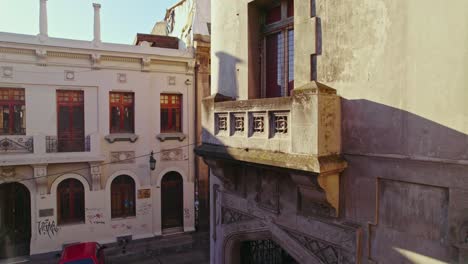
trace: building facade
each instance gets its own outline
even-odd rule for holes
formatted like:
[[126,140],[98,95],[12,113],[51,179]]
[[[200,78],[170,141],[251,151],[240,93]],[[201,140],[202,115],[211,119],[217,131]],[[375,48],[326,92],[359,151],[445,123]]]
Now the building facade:
[[104,43],[100,41],[99,5],[95,5],[95,34],[92,42],[47,37],[46,0],[41,0],[41,33],[37,36],[0,33],[0,237],[0,258],[37,254],[60,250],[64,244],[86,241],[97,241],[101,243],[111,243],[122,237],[138,239],[179,232],[195,231],[194,187],[195,110],[194,98],[195,64],[193,52],[176,44],[162,48],[158,46],[151,47],[147,41],[138,46]]
[[[150,34],[140,34],[137,37],[137,43],[142,39],[155,40],[161,36],[165,37],[168,36],[178,40],[180,46],[188,49],[193,50],[195,61],[195,81],[194,86],[195,92],[196,118],[195,129],[197,134],[196,139],[197,145],[201,145],[202,126],[201,121],[202,103],[202,99],[210,95],[210,53],[211,25],[210,0],[181,0],[166,10],[166,14],[163,21],[157,22]],[[195,164],[195,180],[197,227],[201,230],[209,230],[209,168],[200,157],[196,157]]]
[[[204,99],[202,120],[203,128],[203,144],[195,150],[211,168],[211,263],[466,263],[467,234],[468,148],[468,117],[466,81],[467,8],[465,1],[411,3],[407,1],[368,1],[278,0],[213,1],[212,6],[211,70],[212,80],[211,96]],[[457,25],[448,31],[447,25]]]

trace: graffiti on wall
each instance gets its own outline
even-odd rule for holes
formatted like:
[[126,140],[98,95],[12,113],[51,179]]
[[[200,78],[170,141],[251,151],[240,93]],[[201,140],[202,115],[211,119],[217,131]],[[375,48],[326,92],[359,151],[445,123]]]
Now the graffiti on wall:
[[186,218],[190,218],[190,212],[188,208],[184,208],[184,217]]
[[93,224],[105,224],[104,214],[103,212],[103,208],[87,208],[85,209],[86,213],[86,218],[88,223]]
[[51,238],[57,234],[59,234],[58,233],[60,229],[59,228],[56,224],[54,220],[46,219],[37,222],[38,226],[38,231],[39,235],[43,236],[47,235],[50,239]]

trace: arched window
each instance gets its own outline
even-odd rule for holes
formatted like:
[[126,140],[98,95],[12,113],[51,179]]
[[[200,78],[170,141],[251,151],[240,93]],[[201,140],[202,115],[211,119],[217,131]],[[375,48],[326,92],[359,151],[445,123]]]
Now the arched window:
[[117,218],[135,216],[135,182],[130,176],[126,175],[120,175],[113,180],[111,186],[111,218]]
[[79,180],[75,179],[67,179],[59,183],[57,188],[58,218],[58,224],[79,223],[84,221],[84,208],[85,204],[84,199],[84,189],[83,185]]

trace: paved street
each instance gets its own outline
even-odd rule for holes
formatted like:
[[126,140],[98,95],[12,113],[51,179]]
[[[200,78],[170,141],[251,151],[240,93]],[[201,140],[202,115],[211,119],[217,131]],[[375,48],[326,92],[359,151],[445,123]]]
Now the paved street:
[[[132,241],[126,248],[123,254],[122,249],[115,244],[108,245],[106,252],[106,263],[111,264],[147,264],[151,263],[160,264],[209,264],[209,234],[205,232],[189,234],[180,234],[172,235],[137,241]],[[21,261],[8,263],[22,263],[49,264],[58,262],[58,257],[51,255],[50,258],[44,258],[40,260],[32,260],[28,262]]]

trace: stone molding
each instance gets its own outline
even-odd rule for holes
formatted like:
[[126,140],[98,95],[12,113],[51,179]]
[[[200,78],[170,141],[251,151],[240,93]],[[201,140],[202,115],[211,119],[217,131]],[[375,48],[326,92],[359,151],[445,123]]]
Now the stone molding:
[[113,143],[117,141],[128,141],[132,143],[136,142],[139,137],[138,135],[130,133],[118,133],[114,134],[110,134],[105,136],[104,139],[108,141],[109,143]]
[[157,135],[156,138],[162,142],[166,141],[167,140],[174,140],[183,141],[187,136],[183,133],[161,133]]
[[242,222],[249,221],[256,219],[255,217],[249,215],[236,210],[228,207],[221,207],[221,223],[224,224],[230,224]]

